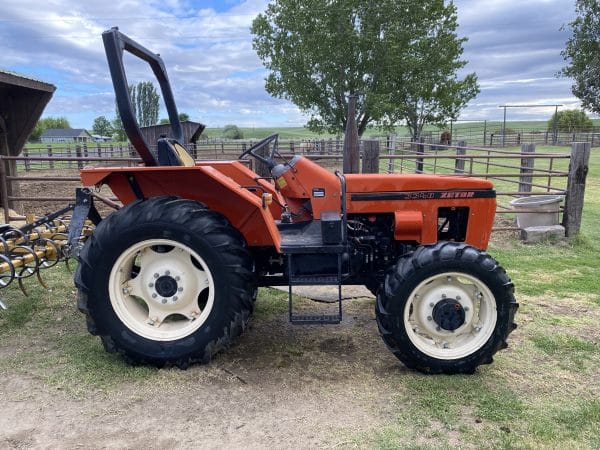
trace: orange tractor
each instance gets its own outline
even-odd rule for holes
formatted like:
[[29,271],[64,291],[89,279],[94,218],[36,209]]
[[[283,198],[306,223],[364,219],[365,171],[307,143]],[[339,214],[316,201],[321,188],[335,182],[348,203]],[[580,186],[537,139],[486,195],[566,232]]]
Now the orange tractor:
[[[263,178],[238,161],[194,161],[181,145],[181,126],[162,59],[113,28],[102,34],[119,110],[127,135],[143,161],[139,167],[91,168],[80,171],[84,186],[108,185],[125,206],[101,221],[81,252],[75,279],[80,310],[86,314],[89,332],[100,336],[107,351],[122,353],[130,362],[185,367],[194,362],[207,362],[218,352],[228,347],[245,329],[252,314],[258,286],[289,286],[289,318],[293,324],[339,323],[342,319],[341,285],[365,285],[377,297],[375,311],[380,334],[391,351],[408,367],[428,373],[472,373],[478,365],[490,363],[495,352],[505,347],[507,336],[515,327],[513,320],[517,305],[512,282],[501,267],[486,251],[495,213],[495,192],[490,181],[463,177],[418,175],[334,174],[300,155],[286,161],[277,150],[277,134],[252,145],[241,156],[253,157],[268,167],[271,177]],[[124,50],[149,63],[160,84],[171,123],[173,138],[161,137],[154,147],[145,142],[132,111],[123,64]],[[337,285],[339,296],[334,315],[307,315],[294,312],[292,290],[295,285]]]

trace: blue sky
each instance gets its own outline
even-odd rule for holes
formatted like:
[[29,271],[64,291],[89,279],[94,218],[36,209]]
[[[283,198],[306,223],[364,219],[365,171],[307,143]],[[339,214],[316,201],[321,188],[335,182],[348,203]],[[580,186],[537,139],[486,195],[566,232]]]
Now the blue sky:
[[[0,67],[56,84],[57,90],[44,115],[66,116],[74,127],[90,128],[94,118],[100,115],[114,117],[114,98],[101,40],[101,31],[114,26],[163,56],[180,110],[210,127],[217,127],[232,123],[247,127],[304,125],[306,119],[292,103],[270,97],[264,89],[265,70],[252,49],[249,29],[252,19],[267,6],[267,0],[190,1],[186,0],[123,0],[116,2],[61,0],[4,0],[0,20]],[[469,37],[463,56],[469,61],[466,71],[478,73],[481,92],[460,117],[466,120],[502,120],[501,104],[563,104],[567,107],[577,107],[579,103],[570,92],[570,80],[554,77],[564,64],[560,54],[569,33],[559,29],[574,18],[574,0],[457,0],[461,36]],[[510,111],[509,119],[546,119],[551,115],[552,107]],[[144,67],[132,59],[127,61],[130,83],[148,79]]]

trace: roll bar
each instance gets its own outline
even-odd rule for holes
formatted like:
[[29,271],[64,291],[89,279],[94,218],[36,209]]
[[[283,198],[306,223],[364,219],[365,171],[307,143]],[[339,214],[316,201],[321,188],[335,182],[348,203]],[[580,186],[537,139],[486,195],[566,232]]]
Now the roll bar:
[[135,116],[129,95],[127,78],[123,62],[124,50],[141,59],[149,64],[159,84],[169,117],[173,138],[179,142],[183,140],[183,133],[172,91],[164,64],[159,54],[153,53],[119,31],[116,26],[104,32],[102,36],[116,98],[118,109],[124,129],[131,143],[147,166],[156,166],[157,162],[142,134],[139,125]]

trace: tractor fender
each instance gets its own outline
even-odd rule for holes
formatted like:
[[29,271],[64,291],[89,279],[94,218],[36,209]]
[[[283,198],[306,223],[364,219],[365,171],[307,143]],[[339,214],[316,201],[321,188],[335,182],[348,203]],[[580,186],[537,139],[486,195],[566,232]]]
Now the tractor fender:
[[201,202],[211,209],[225,216],[244,237],[249,246],[272,246],[280,251],[280,236],[270,209],[264,206],[259,196],[245,188],[229,176],[209,165],[198,165],[194,167],[129,167],[113,168],[83,169],[80,174],[84,186],[107,184],[120,201],[127,204],[139,199],[170,195]]

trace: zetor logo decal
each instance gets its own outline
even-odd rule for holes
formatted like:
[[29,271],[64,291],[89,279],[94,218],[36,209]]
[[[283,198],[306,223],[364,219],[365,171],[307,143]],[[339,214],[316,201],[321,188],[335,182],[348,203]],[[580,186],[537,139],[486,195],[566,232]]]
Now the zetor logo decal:
[[471,191],[469,192],[441,192],[440,199],[447,199],[466,198],[472,198],[475,196],[475,192]]

